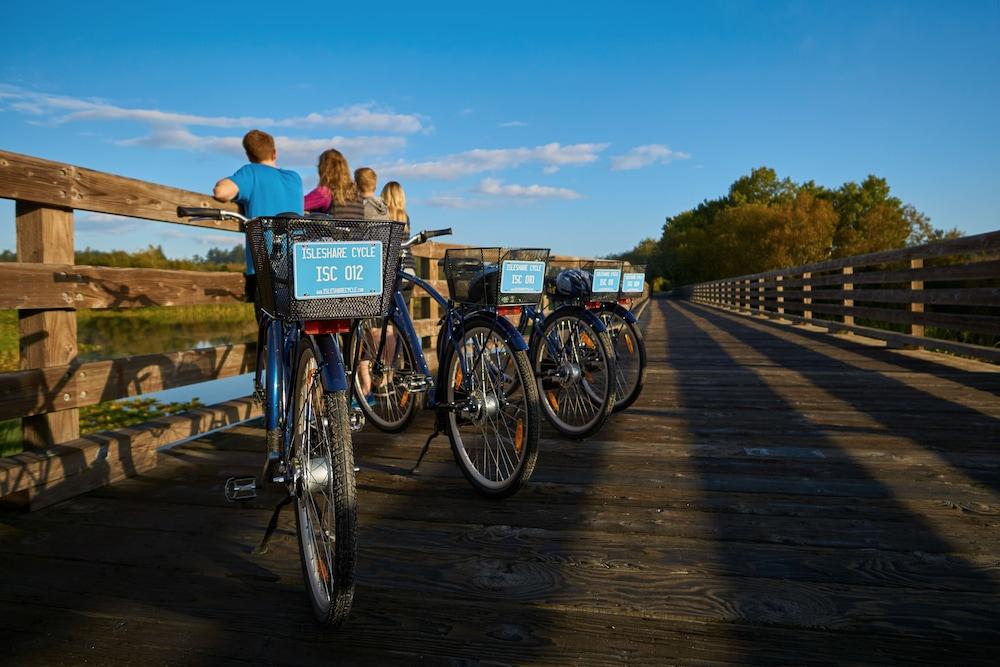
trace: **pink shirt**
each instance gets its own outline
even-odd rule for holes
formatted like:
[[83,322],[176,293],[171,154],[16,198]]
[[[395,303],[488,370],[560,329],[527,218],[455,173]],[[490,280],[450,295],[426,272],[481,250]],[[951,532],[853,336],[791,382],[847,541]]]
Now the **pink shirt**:
[[304,210],[308,212],[311,211],[321,211],[325,212],[329,209],[332,202],[332,194],[330,190],[324,186],[318,186],[313,190],[304,196]]

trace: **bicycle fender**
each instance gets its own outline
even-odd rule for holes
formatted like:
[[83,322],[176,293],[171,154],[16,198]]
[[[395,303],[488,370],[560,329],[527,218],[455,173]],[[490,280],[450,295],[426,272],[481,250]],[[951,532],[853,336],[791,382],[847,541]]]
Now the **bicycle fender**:
[[319,363],[321,381],[325,392],[347,391],[347,383],[344,365],[337,337],[333,334],[311,335],[310,340]]
[[568,304],[556,308],[547,318],[566,313],[577,317],[593,328],[598,334],[607,331],[606,326],[599,316],[582,306],[576,305]]
[[628,309],[619,304],[604,302],[602,306],[601,310],[609,311],[613,312],[631,324],[636,324],[637,320],[634,314]]
[[467,316],[464,321],[464,326],[467,331],[473,325],[481,324],[485,326],[495,328],[507,344],[515,351],[528,351],[528,346],[524,338],[515,326],[504,317],[499,316],[495,316],[491,313],[476,312]]

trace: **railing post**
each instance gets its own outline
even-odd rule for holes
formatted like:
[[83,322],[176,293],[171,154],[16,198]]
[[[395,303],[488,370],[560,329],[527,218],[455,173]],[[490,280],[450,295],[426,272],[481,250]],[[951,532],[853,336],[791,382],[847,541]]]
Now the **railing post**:
[[[20,369],[35,369],[72,363],[77,358],[77,323],[75,309],[23,309],[18,311],[20,362]],[[74,244],[73,211],[16,201],[17,260],[22,263],[74,264]],[[77,408],[22,418],[24,447],[44,447],[79,438],[79,412]],[[59,392],[57,400],[70,397],[69,392]]]
[[758,293],[758,304],[757,308],[758,312],[763,313],[765,310],[765,290],[764,283],[765,279],[762,277],[757,279],[758,285],[757,289]]
[[783,284],[783,275],[778,275],[776,278],[776,310],[779,316],[784,315],[785,310],[784,307],[784,298],[783,293],[784,289]]
[[811,279],[811,272],[804,272],[802,275],[803,284],[802,288],[803,296],[803,320],[812,320],[812,311],[809,307],[812,303],[811,296],[805,296],[806,293],[811,293],[813,287],[808,283]]
[[[843,322],[845,325],[852,326],[854,325],[854,316],[846,314],[846,311],[843,316]],[[851,298],[844,298],[842,301],[842,306],[845,310],[854,306],[854,300]],[[853,283],[844,282],[841,289],[845,292],[853,292]],[[848,266],[842,269],[842,276],[849,276],[853,275],[853,267]]]
[[[925,336],[925,328],[923,324],[910,323],[909,334],[916,336]],[[920,313],[924,312],[924,304],[921,302],[910,302],[909,309],[911,313]],[[911,292],[922,292],[924,285],[924,280],[910,281],[910,288]],[[923,259],[910,259],[910,269],[921,269],[924,265]],[[915,294],[914,298],[920,296]]]

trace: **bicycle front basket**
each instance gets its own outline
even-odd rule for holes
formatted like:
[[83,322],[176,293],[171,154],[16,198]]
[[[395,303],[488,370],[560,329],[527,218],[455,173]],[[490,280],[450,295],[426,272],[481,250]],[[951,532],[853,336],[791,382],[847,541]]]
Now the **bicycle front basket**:
[[258,296],[262,309],[280,320],[352,319],[385,316],[391,302],[404,224],[390,221],[341,220],[326,216],[278,216],[253,219],[246,224],[246,236],[257,275]]
[[545,270],[549,250],[528,248],[505,249],[496,247],[483,248],[453,248],[446,250],[444,268],[451,298],[457,302],[488,307],[510,305],[537,305],[543,292]]
[[546,279],[547,292],[551,300],[556,302],[603,301],[616,301],[619,295],[622,262],[614,260],[568,260],[550,261]]
[[623,268],[621,282],[620,296],[623,298],[635,298],[640,296],[644,293],[645,283],[645,277],[646,265],[633,265]]

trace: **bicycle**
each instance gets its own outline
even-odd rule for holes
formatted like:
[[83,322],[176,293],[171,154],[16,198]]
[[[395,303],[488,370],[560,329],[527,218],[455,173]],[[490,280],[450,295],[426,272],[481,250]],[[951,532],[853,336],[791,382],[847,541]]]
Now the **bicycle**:
[[[392,305],[384,318],[360,321],[354,329],[352,355],[368,364],[375,404],[367,404],[361,373],[355,376],[354,390],[364,417],[382,431],[396,432],[407,428],[421,407],[436,411],[435,430],[422,449],[413,470],[417,470],[435,435],[447,433],[456,464],[476,491],[487,498],[503,498],[517,491],[531,477],[537,461],[540,420],[538,394],[528,360],[528,344],[506,317],[520,311],[523,304],[536,302],[541,293],[547,249],[453,248],[447,250],[443,261],[450,297],[446,299],[425,280],[406,272],[398,271]],[[438,372],[432,377],[408,308],[399,288],[404,280],[420,287],[443,308],[437,346]],[[452,234],[451,229],[423,231],[400,244],[403,252],[434,237]]]
[[547,314],[539,306],[528,306],[523,309],[517,328],[524,334],[530,326],[529,353],[540,394],[542,412],[553,427],[562,434],[575,439],[585,438],[597,432],[611,415],[616,402],[614,351],[604,321],[585,307],[589,289],[584,292],[582,284],[575,284],[564,275],[560,282],[561,267],[553,262],[548,267],[545,281],[546,293],[554,308]]
[[[612,389],[614,396],[612,412],[624,410],[637,399],[644,385],[646,372],[646,353],[644,339],[637,325],[637,320],[628,307],[634,297],[643,295],[645,267],[630,267],[630,271],[624,272],[622,262],[615,260],[564,260],[550,263],[547,278],[546,291],[547,301],[554,314],[569,303],[590,313],[600,321],[612,351],[614,384]],[[523,317],[518,327],[523,333],[531,322]]]
[[[328,216],[283,215],[251,219],[221,209],[178,207],[178,216],[238,220],[245,228],[247,243],[257,272],[259,308],[259,334],[254,384],[256,397],[263,402],[267,454],[260,479],[283,487],[288,494],[276,509],[261,546],[274,530],[281,507],[295,503],[297,534],[304,578],[313,611],[321,623],[335,628],[346,620],[353,602],[357,548],[357,502],[351,433],[363,424],[363,416],[348,409],[348,380],[337,334],[351,331],[354,318],[385,314],[391,296],[384,287],[395,284],[396,263],[384,260],[397,255],[404,225],[390,222],[336,220]],[[252,499],[262,484],[252,477],[227,480],[226,497],[231,500]]]
[[638,398],[644,386],[647,372],[647,355],[644,337],[638,325],[638,320],[629,307],[634,299],[643,296],[645,283],[645,265],[632,265],[629,270],[622,272],[617,300],[604,300],[588,303],[588,308],[597,313],[607,328],[615,355],[617,399],[614,408],[615,413],[621,411],[632,405]]

